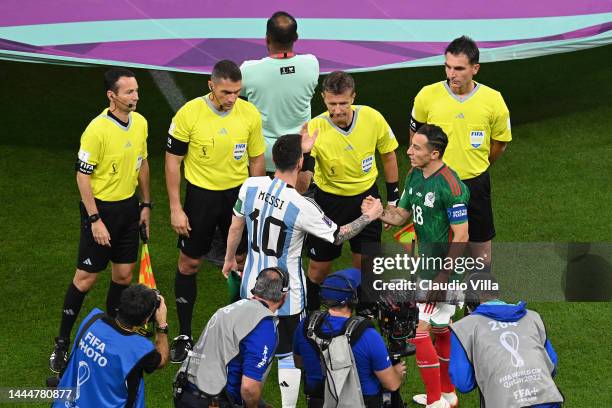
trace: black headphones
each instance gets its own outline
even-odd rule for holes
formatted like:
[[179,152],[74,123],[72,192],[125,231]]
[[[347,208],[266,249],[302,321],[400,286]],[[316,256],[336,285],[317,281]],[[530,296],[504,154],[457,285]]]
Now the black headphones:
[[[349,288],[347,289],[342,288],[337,288],[332,286],[322,285],[319,287],[322,289],[327,289],[335,291],[342,292],[351,293],[351,298],[337,303],[338,305],[342,305],[349,304],[353,305],[358,303],[358,295],[357,290],[352,284],[350,280],[345,277],[341,275],[337,275],[336,278],[340,278],[345,281]],[[334,275],[329,275],[332,276]]]
[[262,269],[260,272],[257,277],[256,281],[261,277],[264,272],[269,271],[271,270],[275,272],[281,277],[282,287],[282,293],[287,293],[289,290],[289,276],[287,272],[282,269],[278,267],[274,266],[275,267],[270,267]]

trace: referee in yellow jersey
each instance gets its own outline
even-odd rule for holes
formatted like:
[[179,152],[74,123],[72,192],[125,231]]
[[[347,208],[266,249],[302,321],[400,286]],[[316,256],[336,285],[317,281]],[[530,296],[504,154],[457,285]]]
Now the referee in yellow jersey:
[[[60,372],[66,365],[71,332],[87,293],[96,281],[99,272],[105,269],[110,261],[112,265],[112,276],[106,302],[107,314],[113,317],[119,304],[121,294],[130,284],[134,265],[137,259],[139,240],[139,224],[145,223],[148,235],[151,204],[149,186],[149,167],[147,159],[147,143],[148,129],[146,119],[135,111],[138,101],[138,86],[134,73],[124,68],[112,68],[104,74],[106,94],[109,100],[109,107],[91,121],[81,136],[76,169],[76,179],[81,198],[80,208],[81,220],[81,229],[76,272],[65,296],[59,334],[55,341],[55,347],[50,359],[50,370]],[[136,186],[140,186],[141,204],[135,194]]]
[[[308,127],[310,135],[318,130],[319,134],[310,155],[315,159],[314,180],[316,185],[314,199],[328,217],[338,225],[347,224],[361,215],[361,202],[368,196],[379,197],[376,181],[378,173],[375,155],[378,150],[381,157],[387,189],[387,202],[391,205],[395,205],[399,197],[398,184],[398,170],[395,152],[398,143],[392,130],[382,115],[373,108],[363,105],[353,105],[356,94],[354,80],[348,73],[336,71],[326,77],[322,85],[322,96],[328,111],[311,120]],[[332,261],[341,255],[342,246],[334,245],[314,237],[309,237],[307,243],[310,260],[308,272],[307,306],[309,310],[319,309],[319,285],[330,272]],[[379,220],[369,224],[363,231],[349,241],[353,255],[352,264],[360,269],[364,243],[380,243],[382,226]]]
[[[187,102],[175,115],[170,126],[166,149],[165,170],[171,215],[172,228],[179,234],[178,242],[179,256],[175,280],[176,307],[179,319],[179,334],[171,344],[170,360],[177,363],[184,360],[193,345],[191,322],[197,292],[196,275],[201,264],[203,255],[209,251],[215,230],[218,226],[225,243],[232,218],[232,210],[237,198],[240,187],[248,176],[263,176],[265,172],[264,143],[261,115],[254,105],[239,98],[242,78],[240,69],[233,61],[223,60],[215,64],[208,85],[210,93]],[[183,161],[187,185],[183,207],[180,201],[180,166]],[[244,253],[246,249],[245,242],[239,253]]]
[[452,41],[445,50],[445,60],[446,80],[423,87],[415,98],[410,127],[410,139],[414,135],[420,126],[425,123],[440,126],[448,136],[449,143],[444,156],[444,162],[455,171],[470,190],[470,199],[468,207],[469,237],[471,251],[473,257],[484,257],[488,266],[491,261],[491,241],[495,235],[491,198],[491,187],[488,169],[490,165],[500,158],[512,138],[509,111],[500,92],[474,81],[473,77],[479,72],[479,50],[475,42],[468,37],[463,36]]

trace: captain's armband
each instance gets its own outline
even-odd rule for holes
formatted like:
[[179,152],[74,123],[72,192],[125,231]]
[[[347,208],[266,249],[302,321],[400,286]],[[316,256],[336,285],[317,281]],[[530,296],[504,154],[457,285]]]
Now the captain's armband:
[[466,205],[462,203],[453,205],[453,207],[447,209],[448,220],[452,224],[459,224],[468,221],[468,214]]

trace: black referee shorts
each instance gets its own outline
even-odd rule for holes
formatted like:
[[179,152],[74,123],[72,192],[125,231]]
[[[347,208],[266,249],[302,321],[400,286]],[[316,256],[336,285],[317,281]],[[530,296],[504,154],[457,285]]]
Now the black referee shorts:
[[462,180],[465,185],[470,189],[470,198],[468,206],[469,242],[486,242],[494,238],[496,234],[494,227],[491,194],[490,173],[486,171],[475,178]]
[[139,238],[139,225],[140,213],[138,199],[134,196],[127,199],[115,202],[110,202],[95,200],[101,219],[109,232],[111,240],[110,247],[100,245],[95,242],[84,204],[80,202],[81,229],[77,262],[77,268],[89,272],[96,273],[106,269],[109,261],[118,264],[127,264],[136,262],[138,256]]
[[[376,182],[369,189],[362,193],[354,196],[341,196],[328,193],[317,187],[315,189],[314,198],[327,217],[340,226],[350,223],[362,215],[361,209],[361,205],[364,198],[370,195],[376,198],[380,198]],[[306,241],[309,259],[322,262],[331,261],[337,258],[341,255],[342,245],[335,245],[313,236],[309,235]],[[369,243],[379,243],[381,240],[382,224],[380,220],[376,220],[365,227],[363,231],[349,241],[352,253],[363,254],[362,245]]]
[[[210,251],[211,245],[216,228],[219,228],[223,241],[227,242],[228,231],[232,220],[233,208],[238,197],[240,186],[226,190],[215,191],[201,188],[187,182],[185,200],[183,208],[188,218],[191,229],[189,237],[179,236],[177,246],[184,254],[193,259],[198,259]],[[238,255],[246,252],[246,230],[245,226],[242,240],[237,251]]]

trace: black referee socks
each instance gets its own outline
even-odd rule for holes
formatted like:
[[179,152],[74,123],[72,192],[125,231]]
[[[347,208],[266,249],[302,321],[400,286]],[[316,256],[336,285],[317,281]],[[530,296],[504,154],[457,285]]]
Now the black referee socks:
[[67,289],[64,301],[60,326],[59,337],[62,338],[69,339],[70,337],[71,331],[76,321],[87,292],[82,292],[71,282]]
[[321,305],[320,294],[320,285],[313,282],[307,277],[306,279],[307,287],[307,300],[306,307],[307,311],[314,311],[319,310]]
[[177,312],[179,320],[179,333],[191,337],[191,325],[194,305],[196,300],[197,292],[197,287],[196,274],[190,275],[182,275],[177,268],[175,280],[175,297]]
[[108,291],[107,295],[106,304],[106,311],[109,316],[113,318],[116,317],[117,309],[120,303],[120,298],[123,291],[130,286],[117,283],[111,280]]

